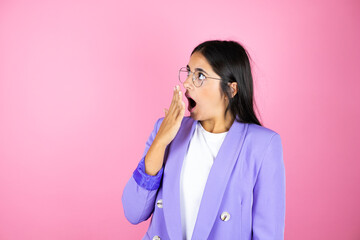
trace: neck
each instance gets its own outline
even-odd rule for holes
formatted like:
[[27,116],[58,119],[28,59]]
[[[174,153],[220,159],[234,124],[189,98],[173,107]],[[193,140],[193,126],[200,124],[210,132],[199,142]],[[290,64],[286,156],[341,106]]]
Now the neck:
[[232,125],[234,121],[234,119],[230,113],[230,111],[228,111],[226,117],[224,118],[217,119],[213,119],[203,120],[199,121],[204,129],[209,132],[214,133],[220,133],[229,131],[229,130]]

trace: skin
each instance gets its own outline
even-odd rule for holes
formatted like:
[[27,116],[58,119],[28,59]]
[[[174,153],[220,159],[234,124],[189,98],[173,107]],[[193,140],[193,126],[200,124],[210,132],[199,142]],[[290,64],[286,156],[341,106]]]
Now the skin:
[[[186,93],[190,95],[197,103],[190,116],[195,120],[199,121],[206,131],[214,133],[218,133],[225,132],[229,130],[234,120],[230,112],[228,112],[224,119],[224,114],[228,101],[225,94],[221,94],[220,81],[208,78],[203,83],[201,87],[195,87],[190,76],[182,85],[186,89]],[[185,111],[185,104],[182,98],[182,93],[178,84],[173,91],[173,97],[169,109],[165,109],[165,116],[157,134],[145,157],[145,172],[149,175],[155,176],[162,167],[164,155],[166,147],[175,137],[180,127]],[[201,53],[195,52],[190,58],[188,65],[191,71],[194,72],[195,68],[199,68],[203,69],[205,75],[210,77],[221,78],[213,71],[211,66],[206,59]],[[237,83],[228,83],[232,90],[232,97],[237,94]]]
[[[229,130],[234,120],[229,110],[225,118],[224,119],[224,114],[228,101],[225,94],[221,94],[220,81],[209,78],[207,78],[200,87],[195,87],[190,76],[183,84],[186,91],[196,102],[196,106],[190,115],[193,119],[199,121],[205,130],[212,133],[221,133]],[[211,66],[203,55],[196,51],[190,58],[188,65],[193,73],[196,68],[203,69],[206,73],[203,74],[210,77],[221,78],[213,71]],[[237,82],[229,84],[229,85],[233,91],[233,97],[237,92]]]

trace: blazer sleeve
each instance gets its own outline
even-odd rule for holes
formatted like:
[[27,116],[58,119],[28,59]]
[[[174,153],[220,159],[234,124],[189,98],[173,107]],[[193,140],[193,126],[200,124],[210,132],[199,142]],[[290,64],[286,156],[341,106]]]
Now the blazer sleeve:
[[133,224],[137,224],[148,219],[151,215],[154,209],[155,200],[160,183],[162,179],[163,171],[164,167],[163,166],[157,174],[158,175],[152,176],[145,173],[145,165],[144,160],[147,153],[156,135],[161,123],[160,123],[163,118],[159,118],[156,122],[153,130],[148,139],[146,143],[145,149],[142,157],[136,168],[124,188],[122,196],[122,202],[125,216],[129,222]]
[[258,173],[257,179],[253,191],[253,205],[252,209],[253,219],[253,225],[252,240],[284,240],[285,214],[285,169],[283,159],[283,153],[281,139],[279,134],[275,133],[272,137],[266,151]]

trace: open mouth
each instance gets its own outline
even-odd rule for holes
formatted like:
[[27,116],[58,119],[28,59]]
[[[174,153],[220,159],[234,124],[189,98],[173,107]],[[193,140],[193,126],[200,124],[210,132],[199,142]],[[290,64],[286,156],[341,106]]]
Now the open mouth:
[[191,97],[187,97],[188,101],[189,101],[188,110],[191,111],[196,105],[196,103]]
[[196,106],[196,102],[191,98],[189,98],[189,103],[191,108],[194,108]]

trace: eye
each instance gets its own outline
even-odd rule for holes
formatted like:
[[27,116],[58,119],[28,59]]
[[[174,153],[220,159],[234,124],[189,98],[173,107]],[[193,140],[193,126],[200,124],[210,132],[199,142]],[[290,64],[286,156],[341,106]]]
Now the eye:
[[201,80],[205,80],[206,78],[206,77],[203,73],[199,72],[198,75],[198,79]]
[[187,73],[187,76],[189,76],[191,72],[190,73],[190,69],[186,69]]

